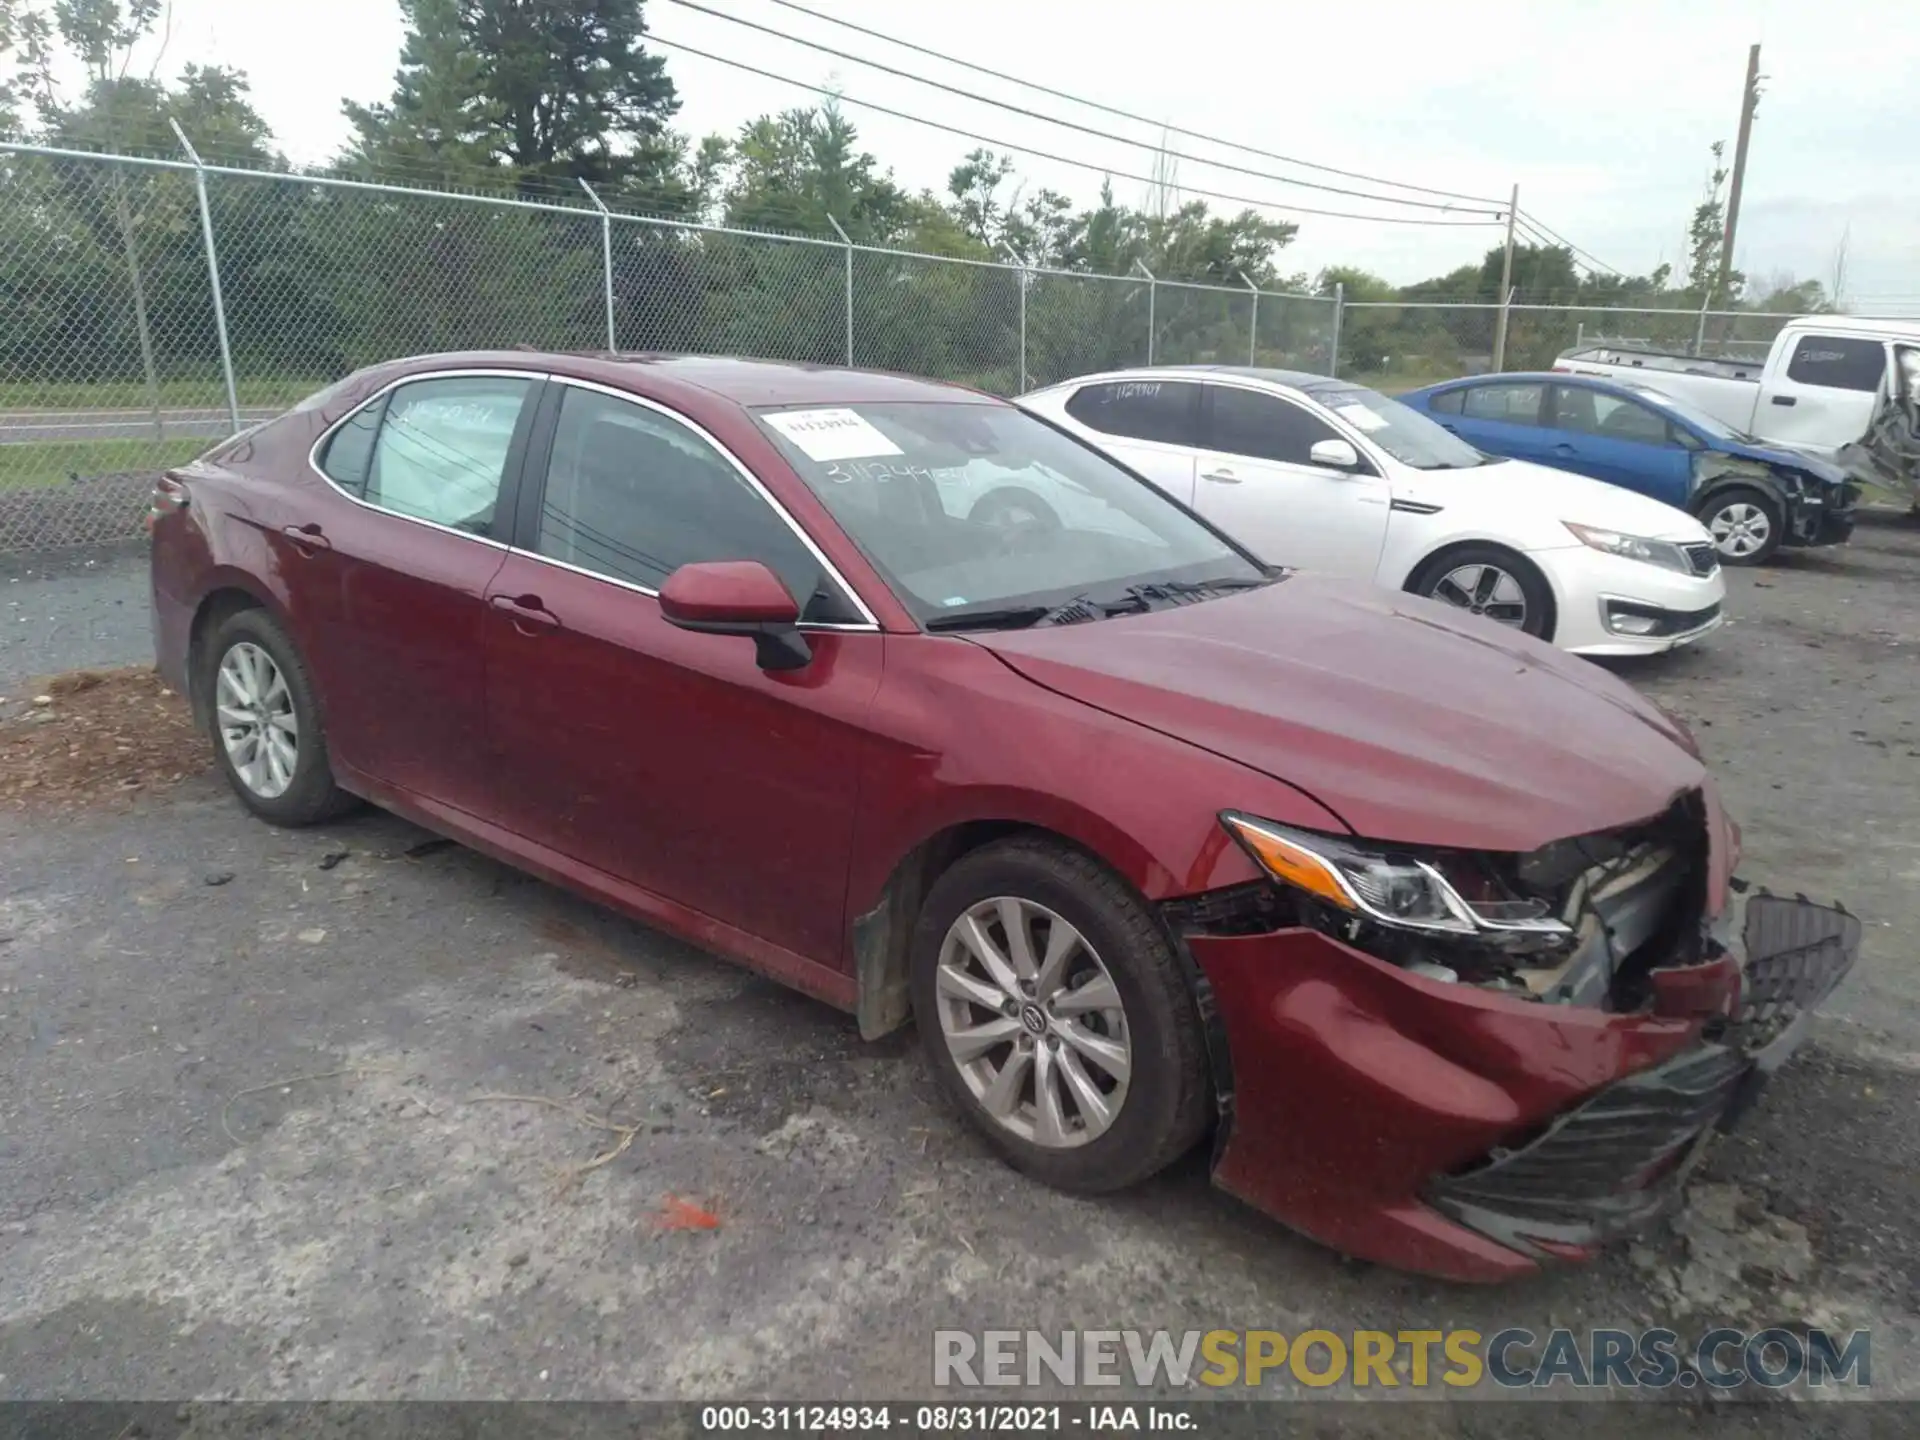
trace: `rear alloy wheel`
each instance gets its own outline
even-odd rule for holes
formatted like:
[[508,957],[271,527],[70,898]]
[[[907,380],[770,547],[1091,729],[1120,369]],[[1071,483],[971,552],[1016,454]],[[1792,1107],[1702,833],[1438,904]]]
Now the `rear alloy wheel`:
[[1468,545],[1438,555],[1421,567],[1407,587],[1410,591],[1445,603],[1549,641],[1555,624],[1551,590],[1536,567],[1516,553],[1494,545]]
[[236,780],[251,794],[266,801],[280,797],[290,787],[298,761],[299,723],[290,688],[271,656],[252,641],[236,642],[221,659],[215,682],[216,730]]
[[1720,492],[1713,496],[1698,515],[1710,534],[1723,565],[1755,565],[1763,563],[1775,553],[1784,539],[1784,516],[1779,504],[1761,490],[1743,486]]
[[217,626],[199,654],[200,709],[207,719],[220,764],[237,795],[256,815],[277,825],[300,826],[331,818],[354,806],[356,800],[334,784],[318,707],[303,659],[281,626],[263,609],[245,609],[229,616]]
[[914,1011],[929,1064],[945,1090],[998,1152],[1017,1168],[1062,1188],[1092,1192],[1120,1189],[1154,1174],[1191,1146],[1207,1127],[1209,1087],[1198,1011],[1167,937],[1152,913],[1124,882],[1086,855],[1046,841],[1021,839],[994,844],[964,856],[936,882],[917,922],[911,955]]

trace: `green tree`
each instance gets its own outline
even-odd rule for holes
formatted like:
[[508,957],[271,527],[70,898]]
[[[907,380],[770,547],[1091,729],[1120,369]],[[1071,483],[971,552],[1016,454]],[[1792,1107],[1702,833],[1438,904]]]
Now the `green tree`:
[[496,161],[485,140],[497,112],[482,91],[482,60],[460,22],[458,0],[402,0],[402,12],[408,23],[392,98],[384,104],[362,105],[347,100],[342,108],[358,135],[344,158],[351,168],[374,171],[390,168],[433,175],[450,184],[472,183]]
[[28,135],[30,112],[51,101],[55,27],[46,11],[27,0],[0,0],[0,54],[10,67],[10,72],[0,72],[0,139],[19,140]]
[[835,101],[820,107],[794,109],[748,122],[732,144],[711,138],[703,144],[700,161],[721,178],[721,212],[727,225],[832,237],[837,221],[856,241],[895,242],[907,217],[906,198],[870,153],[858,149],[858,131]]
[[583,180],[617,194],[650,193],[664,181],[673,181],[685,151],[671,142],[665,126],[680,104],[663,59],[644,50],[644,0],[401,0],[407,35],[392,97],[385,105],[346,107],[358,135],[348,159],[372,166],[425,159],[460,167],[502,168],[525,190]]
[[1708,303],[1729,309],[1738,300],[1745,282],[1745,275],[1729,269],[1726,294],[1711,295],[1718,278],[1725,238],[1725,206],[1720,194],[1729,174],[1723,165],[1724,141],[1717,141],[1710,147],[1713,158],[1705,199],[1694,209],[1688,228],[1688,269],[1687,286],[1691,303]]

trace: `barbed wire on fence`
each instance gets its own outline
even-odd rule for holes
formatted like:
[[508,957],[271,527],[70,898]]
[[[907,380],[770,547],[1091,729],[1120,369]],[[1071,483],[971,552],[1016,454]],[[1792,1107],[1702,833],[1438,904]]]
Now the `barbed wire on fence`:
[[[1346,375],[1398,389],[1487,365],[1496,305],[1365,302],[1203,283],[976,259],[617,212],[586,191],[580,203],[421,188],[341,177],[0,143],[0,459],[0,554],[137,537],[153,476],[362,366],[406,354],[493,348],[713,352],[904,371],[1009,395],[1092,371],[1151,363],[1251,364]],[[1701,312],[1511,305],[1509,352],[1513,364],[1545,364],[1596,327],[1679,345],[1693,342]],[[1789,317],[1740,313],[1727,327],[1730,344],[1764,340]]]

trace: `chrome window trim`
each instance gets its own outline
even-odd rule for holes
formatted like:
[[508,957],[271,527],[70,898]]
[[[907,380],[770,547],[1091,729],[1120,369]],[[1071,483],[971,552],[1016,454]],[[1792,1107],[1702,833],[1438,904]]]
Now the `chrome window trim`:
[[[739,474],[799,540],[864,617],[864,622],[808,622],[800,628],[851,631],[880,631],[879,622],[863,598],[805,530],[746,464],[706,429],[677,410],[649,398],[602,383],[564,375],[550,374],[547,378],[555,384],[601,393],[660,415],[681,426],[708,445]],[[658,598],[658,591],[527,550],[520,550],[529,557]]]
[[336,433],[356,416],[402,385],[430,380],[469,378],[521,378],[532,384],[545,381],[598,392],[657,413],[688,429],[728,462],[798,538],[865,618],[862,622],[801,622],[801,630],[857,632],[880,632],[880,625],[866,601],[778,500],[738,457],[695,421],[659,402],[602,383],[540,370],[474,367],[414,372],[388,382],[326,428],[306,452],[309,468],[334,492],[360,508],[497,549],[657,599],[658,590],[467,531],[377,505],[347,491],[322,469],[317,456]]
[[504,551],[513,547],[490,536],[483,536],[372,503],[347,491],[321,467],[317,455],[336,433],[356,416],[400,386],[425,380],[472,378],[508,378],[526,380],[531,387],[550,377],[540,371],[493,368],[464,368],[425,371],[404,375],[389,382],[324,430],[309,449],[307,456],[308,467],[335,493],[364,509]]

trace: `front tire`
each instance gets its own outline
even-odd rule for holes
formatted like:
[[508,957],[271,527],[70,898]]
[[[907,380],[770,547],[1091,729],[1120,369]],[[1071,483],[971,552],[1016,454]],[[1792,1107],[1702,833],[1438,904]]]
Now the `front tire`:
[[1710,533],[1721,563],[1728,566],[1763,564],[1774,555],[1786,536],[1785,514],[1777,500],[1756,487],[1738,486],[1714,493],[1700,509],[1697,517]]
[[263,609],[245,609],[224,618],[209,637],[200,657],[200,698],[218,760],[238,798],[257,816],[279,826],[303,826],[329,819],[351,808],[357,801],[334,783],[320,713],[304,659],[278,622]]
[[1410,592],[1447,603],[1549,642],[1553,636],[1556,620],[1552,590],[1544,576],[1531,561],[1504,546],[1477,543],[1457,546],[1432,556],[1417,569],[1405,588]]
[[983,495],[969,511],[969,522],[1004,530],[1021,530],[1051,532],[1062,529],[1061,517],[1046,501],[1026,488],[1017,486],[1001,486]]
[[965,855],[936,881],[916,923],[911,954],[912,1005],[928,1062],[943,1089],[1000,1155],[1017,1169],[1062,1189],[1091,1193],[1119,1190],[1150,1177],[1192,1147],[1208,1126],[1210,1090],[1200,1016],[1169,939],[1145,903],[1120,878],[1083,853],[1044,840],[1016,838]]

